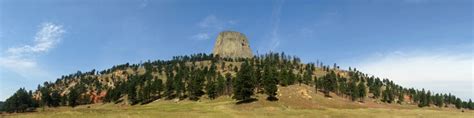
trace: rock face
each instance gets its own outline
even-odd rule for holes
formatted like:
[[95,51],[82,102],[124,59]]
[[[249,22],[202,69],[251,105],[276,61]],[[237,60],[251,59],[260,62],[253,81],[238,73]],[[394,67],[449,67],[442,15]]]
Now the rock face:
[[214,55],[219,55],[220,57],[235,58],[249,58],[254,57],[250,48],[249,42],[245,35],[239,32],[231,31],[226,31],[219,33],[219,34],[216,41],[213,52]]

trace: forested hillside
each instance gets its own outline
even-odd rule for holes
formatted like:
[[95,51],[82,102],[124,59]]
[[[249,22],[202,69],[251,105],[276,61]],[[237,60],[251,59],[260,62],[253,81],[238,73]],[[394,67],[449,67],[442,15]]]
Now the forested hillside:
[[74,106],[97,103],[112,103],[128,105],[134,105],[147,104],[158,99],[171,100],[177,101],[187,99],[194,101],[202,99],[213,99],[223,96],[229,96],[238,101],[237,104],[251,102],[255,99],[254,94],[266,94],[269,101],[278,101],[278,88],[298,84],[310,85],[317,92],[322,92],[328,98],[336,96],[362,103],[368,100],[380,103],[416,105],[420,107],[432,107],[473,109],[474,105],[471,100],[464,101],[452,94],[436,93],[424,89],[420,90],[401,86],[388,79],[383,79],[369,75],[359,71],[355,68],[341,69],[335,63],[329,65],[322,62],[310,63],[302,63],[298,57],[285,55],[284,53],[271,53],[250,58],[221,58],[217,55],[200,53],[189,56],[177,56],[170,60],[147,61],[143,63],[133,64],[128,63],[114,66],[109,69],[98,71],[94,69],[88,72],[78,72],[60,77],[54,82],[45,82],[37,87],[34,91],[28,91],[22,88],[5,101],[2,109],[8,112],[20,112],[31,111],[38,107]]

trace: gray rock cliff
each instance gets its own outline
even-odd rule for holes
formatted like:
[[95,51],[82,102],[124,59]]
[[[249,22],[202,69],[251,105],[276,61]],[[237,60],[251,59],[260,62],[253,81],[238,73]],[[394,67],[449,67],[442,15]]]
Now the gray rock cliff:
[[231,31],[225,31],[220,33],[219,33],[218,37],[217,37],[213,52],[214,55],[219,55],[220,57],[237,58],[249,58],[253,57],[252,51],[250,48],[249,42],[245,35],[239,32]]

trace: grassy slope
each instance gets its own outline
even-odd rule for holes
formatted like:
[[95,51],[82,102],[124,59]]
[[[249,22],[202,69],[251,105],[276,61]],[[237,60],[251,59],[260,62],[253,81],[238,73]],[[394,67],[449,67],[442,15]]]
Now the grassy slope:
[[163,101],[159,100],[146,105],[141,105],[131,106],[116,104],[101,104],[85,105],[74,108],[67,107],[39,109],[39,112],[31,113],[12,114],[2,115],[8,117],[62,117],[66,118],[83,117],[92,118],[115,117],[175,117],[179,118],[186,117],[226,117],[286,117],[359,117],[363,118],[370,117],[398,117],[402,118],[417,117],[424,117],[428,118],[437,117],[461,117],[472,118],[474,111],[459,112],[461,110],[441,108],[418,108],[413,105],[378,104],[369,100],[363,103],[352,102],[346,99],[340,97],[326,98],[320,93],[314,93],[314,89],[304,85],[300,86],[296,85],[292,85],[291,87],[279,87],[279,96],[280,100],[276,102],[271,102],[264,100],[266,96],[261,94],[256,96],[259,100],[255,102],[246,104],[236,105],[234,100],[226,96],[213,100],[208,100],[204,97],[198,102],[184,100],[177,103],[170,101]]

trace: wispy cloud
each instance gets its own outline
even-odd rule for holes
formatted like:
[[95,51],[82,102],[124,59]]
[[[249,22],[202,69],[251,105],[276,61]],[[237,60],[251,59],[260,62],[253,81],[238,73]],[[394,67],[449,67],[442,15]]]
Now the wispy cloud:
[[44,70],[40,69],[37,64],[36,57],[42,54],[47,52],[55,47],[60,41],[65,30],[61,27],[63,26],[47,22],[48,23],[42,23],[39,30],[34,37],[34,41],[33,44],[20,46],[16,47],[11,47],[6,50],[6,54],[0,57],[0,67],[16,73],[26,78],[30,78],[40,76],[45,76]]
[[341,18],[341,14],[336,10],[333,10],[319,14],[320,16],[319,18],[314,20],[308,25],[303,26],[300,30],[299,33],[299,35],[303,37],[302,39],[313,39],[318,37],[321,33],[322,32],[326,31],[329,29],[334,28],[334,24],[337,24],[338,20],[342,19]]
[[237,21],[233,20],[227,20],[221,19],[214,15],[208,15],[199,22],[198,21],[197,26],[201,29],[200,32],[190,37],[193,39],[198,40],[206,40],[210,39],[211,34],[219,32],[223,30],[226,30],[234,25],[238,24],[237,23]]
[[210,39],[210,37],[208,33],[199,33],[195,35],[191,38],[195,39],[200,40],[205,40]]
[[198,26],[202,28],[211,28],[222,29],[224,25],[224,23],[218,19],[217,18],[215,15],[208,15],[208,16],[204,18],[201,22],[198,23]]
[[144,8],[148,6],[149,1],[147,0],[141,0],[140,3],[139,8]]
[[46,52],[59,42],[61,38],[60,38],[63,33],[65,32],[62,28],[62,26],[60,26],[50,23],[44,23],[41,25],[41,29],[37,32],[35,37],[34,38],[34,45],[26,45],[19,47],[12,47],[7,50],[8,53],[12,56],[27,56],[30,54],[34,54],[39,53]]
[[474,83],[473,72],[474,62],[473,58],[472,51],[462,52],[436,51],[395,51],[390,53],[371,56],[367,59],[359,64],[357,65],[358,69],[370,74],[384,78],[388,78],[406,87],[425,88],[436,92],[453,93],[458,96],[465,99],[473,98],[474,93],[473,88]]
[[273,5],[272,15],[271,24],[272,28],[270,33],[271,37],[271,41],[270,43],[269,50],[272,51],[276,49],[280,44],[279,30],[280,18],[281,11],[284,0],[276,0],[274,6]]

